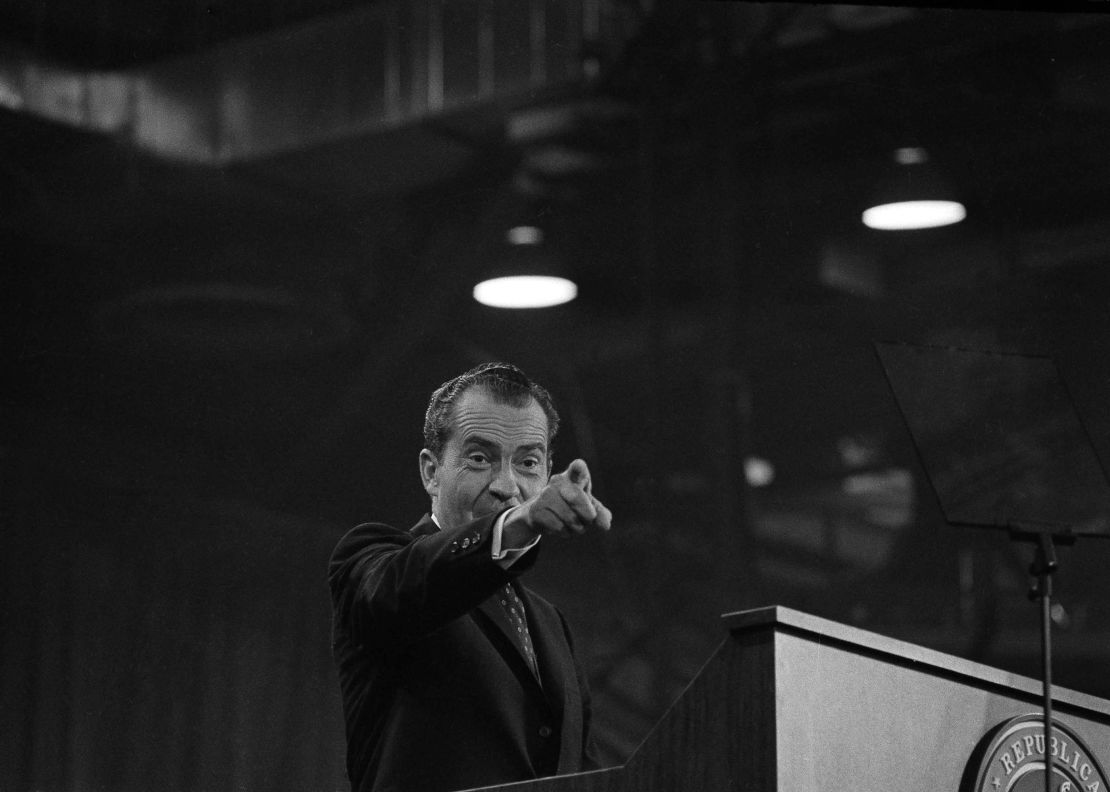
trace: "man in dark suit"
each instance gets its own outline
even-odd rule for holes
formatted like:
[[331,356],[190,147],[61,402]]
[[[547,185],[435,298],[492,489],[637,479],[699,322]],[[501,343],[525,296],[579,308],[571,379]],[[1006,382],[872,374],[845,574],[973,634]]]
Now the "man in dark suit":
[[432,510],[408,532],[373,522],[355,527],[336,546],[329,567],[334,619],[333,649],[339,673],[347,727],[347,768],[355,792],[434,792],[511,782],[592,768],[589,691],[572,645],[569,629],[558,609],[521,585],[517,578],[535,562],[543,535],[571,535],[610,527],[611,513],[592,495],[589,469],[577,459],[563,472],[551,476],[551,445],[559,420],[548,393],[513,366],[487,363],[449,381],[434,392],[426,414],[420,473]]

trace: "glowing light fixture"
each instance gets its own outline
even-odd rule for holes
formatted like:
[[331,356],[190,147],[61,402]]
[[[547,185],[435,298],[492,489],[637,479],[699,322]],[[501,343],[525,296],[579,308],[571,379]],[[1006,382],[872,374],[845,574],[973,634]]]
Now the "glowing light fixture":
[[542,244],[544,237],[543,230],[537,226],[533,225],[517,225],[510,228],[506,233],[506,239],[509,244],[514,245],[537,245]]
[[960,202],[949,200],[911,200],[894,202],[872,206],[862,213],[862,222],[870,228],[880,230],[911,230],[946,226],[960,222],[966,217],[966,209]]
[[528,309],[549,307],[569,302],[577,296],[577,285],[566,278],[548,275],[514,275],[491,278],[478,283],[473,290],[473,297],[478,302],[491,307],[519,309]]
[[928,162],[929,158],[926,150],[916,147],[898,148],[893,155],[897,168],[878,189],[870,206],[862,214],[862,222],[870,228],[880,230],[914,230],[940,227],[955,224],[965,219],[967,213],[964,205],[957,200],[950,185]]
[[544,247],[544,232],[541,227],[528,223],[514,224],[505,232],[504,243],[497,254],[499,260],[492,271],[473,288],[473,297],[479,303],[495,308],[524,309],[544,308],[567,303],[577,297],[577,285],[565,277],[560,259],[556,253]]

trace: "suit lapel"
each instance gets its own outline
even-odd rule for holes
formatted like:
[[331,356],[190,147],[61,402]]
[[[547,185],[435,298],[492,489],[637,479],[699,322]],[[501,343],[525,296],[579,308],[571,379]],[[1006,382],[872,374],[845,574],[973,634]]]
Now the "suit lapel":
[[[562,629],[560,623],[551,624],[536,607],[529,591],[523,586],[512,583],[524,606],[530,634],[540,671],[540,680],[534,675],[512,624],[501,602],[501,591],[496,592],[481,603],[473,614],[475,619],[495,643],[502,646],[502,653],[523,679],[548,700],[549,705],[560,717],[564,709],[565,685],[565,661],[557,648]],[[421,536],[435,533],[440,530],[428,513],[409,532],[414,536]]]
[[409,531],[414,537],[417,537],[436,533],[439,529],[432,519],[430,514],[426,513]]
[[532,672],[531,666],[524,654],[522,646],[516,636],[515,628],[510,621],[501,603],[502,595],[499,591],[479,605],[474,618],[488,630],[493,630],[492,640],[501,647],[502,653],[521,678],[526,680],[538,689],[541,683]]
[[516,586],[518,594],[523,602],[528,621],[533,648],[536,654],[544,693],[554,713],[561,719],[564,711],[566,694],[568,659],[562,650],[562,627],[557,618],[552,619],[541,610],[537,608],[532,594],[524,586]]
[[[515,630],[500,601],[502,596],[499,591],[480,603],[474,616],[475,620],[497,646],[501,646],[502,654],[506,654],[504,643],[512,648],[510,662],[518,660],[527,672],[528,677],[538,684],[515,636]],[[416,537],[434,534],[441,530],[428,513],[410,529],[410,534]]]

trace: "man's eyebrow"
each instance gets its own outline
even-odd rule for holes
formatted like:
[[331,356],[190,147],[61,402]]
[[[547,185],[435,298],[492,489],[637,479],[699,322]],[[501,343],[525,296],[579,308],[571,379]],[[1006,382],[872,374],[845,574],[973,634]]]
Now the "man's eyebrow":
[[476,445],[485,449],[489,449],[498,447],[498,444],[492,440],[479,435],[469,435],[464,438],[463,443],[465,445]]
[[[463,445],[474,445],[484,449],[496,449],[500,448],[500,444],[493,440],[480,435],[467,435],[463,441]],[[546,443],[540,442],[535,442],[522,445],[516,449],[516,453],[523,452],[539,451],[546,454]]]

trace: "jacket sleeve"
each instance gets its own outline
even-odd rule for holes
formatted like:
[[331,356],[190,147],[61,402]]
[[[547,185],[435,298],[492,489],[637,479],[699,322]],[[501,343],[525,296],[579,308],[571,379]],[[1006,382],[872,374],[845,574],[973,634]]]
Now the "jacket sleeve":
[[345,630],[356,644],[395,646],[426,634],[469,611],[534,563],[535,549],[507,570],[491,559],[491,529],[498,515],[492,514],[453,529],[417,535],[378,523],[361,524],[342,537],[332,554],[328,575],[336,627]]

